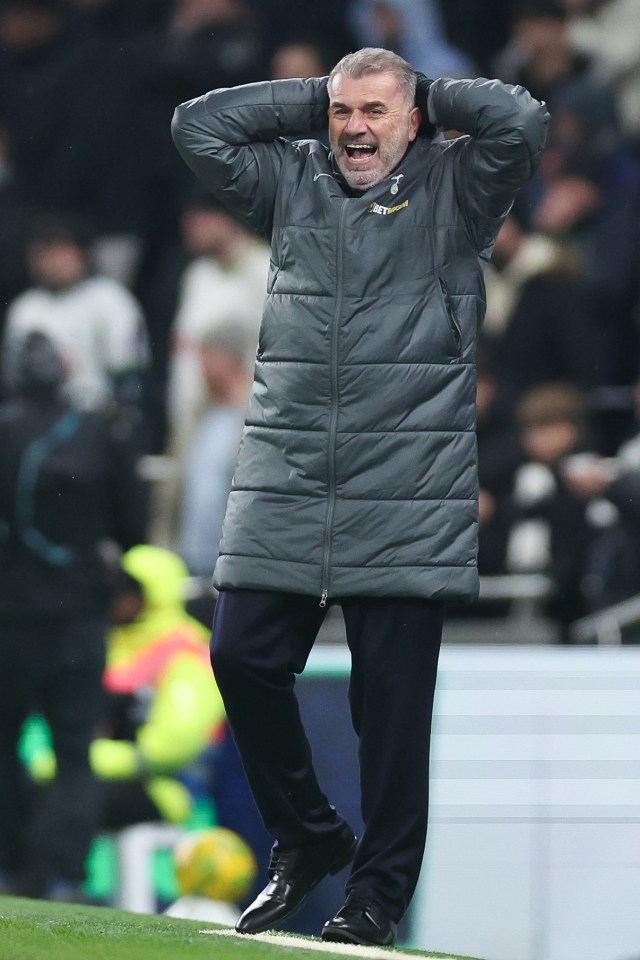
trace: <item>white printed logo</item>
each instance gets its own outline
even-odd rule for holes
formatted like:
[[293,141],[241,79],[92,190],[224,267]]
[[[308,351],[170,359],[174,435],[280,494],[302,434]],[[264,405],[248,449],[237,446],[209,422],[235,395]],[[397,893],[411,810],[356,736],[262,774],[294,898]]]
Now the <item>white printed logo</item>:
[[390,193],[395,196],[399,190],[399,181],[405,176],[402,174],[396,175],[391,178],[394,182],[390,188]]
[[332,174],[326,173],[318,173],[314,175],[313,180],[314,182],[318,180],[319,178],[324,176],[328,177],[332,177]]

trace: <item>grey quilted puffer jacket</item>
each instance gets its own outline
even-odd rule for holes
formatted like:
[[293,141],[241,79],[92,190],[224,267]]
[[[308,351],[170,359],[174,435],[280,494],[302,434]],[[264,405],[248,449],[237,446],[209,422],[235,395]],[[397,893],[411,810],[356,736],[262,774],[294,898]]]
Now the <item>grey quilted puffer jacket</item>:
[[254,378],[214,579],[219,588],[273,589],[331,598],[381,595],[461,600],[477,595],[477,483],[475,433],[475,346],[485,307],[483,271],[498,230],[518,190],[535,171],[549,114],[523,89],[488,80],[436,80],[430,90],[430,110],[439,127],[467,134],[453,140],[418,138],[389,178],[360,194],[350,191],[334,168],[327,148],[316,139],[289,140],[295,131],[326,129],[326,79],[276,81],[213,91],[176,109],[173,134],[181,155],[203,183],[237,215],[271,242],[271,266]]

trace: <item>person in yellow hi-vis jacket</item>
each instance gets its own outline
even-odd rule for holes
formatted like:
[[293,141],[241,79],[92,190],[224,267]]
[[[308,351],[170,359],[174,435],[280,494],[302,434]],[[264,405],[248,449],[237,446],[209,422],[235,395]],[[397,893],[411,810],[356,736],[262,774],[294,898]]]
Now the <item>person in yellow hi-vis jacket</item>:
[[[184,562],[173,552],[151,545],[137,545],[124,554],[121,561],[122,573],[114,601],[113,615],[114,625],[108,639],[104,685],[108,697],[103,736],[94,740],[90,749],[91,767],[104,785],[103,829],[117,829],[138,822],[161,819],[171,823],[184,824],[191,816],[192,796],[179,777],[220,734],[225,718],[224,708],[210,667],[207,630],[185,611],[184,586],[188,573]],[[56,760],[41,753],[30,762],[36,779],[45,780],[54,774]]]
[[114,829],[143,819],[162,819],[175,823],[186,822],[192,809],[189,790],[174,776],[191,764],[213,741],[225,720],[224,708],[209,663],[208,631],[185,611],[184,594],[187,567],[176,554],[153,545],[138,545],[124,554],[121,563],[125,576],[114,605],[114,628],[109,636],[104,684],[109,696],[109,735],[95,740],[91,748],[91,765],[98,777],[110,784],[106,788],[104,826]]

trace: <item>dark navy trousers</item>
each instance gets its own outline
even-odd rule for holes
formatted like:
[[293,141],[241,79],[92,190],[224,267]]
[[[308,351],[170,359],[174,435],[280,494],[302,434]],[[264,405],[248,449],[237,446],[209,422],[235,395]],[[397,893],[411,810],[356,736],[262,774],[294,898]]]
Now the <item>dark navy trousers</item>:
[[[340,599],[352,661],[349,698],[353,726],[358,736],[362,817],[365,826],[345,889],[376,900],[396,922],[404,915],[417,884],[425,846],[428,814],[429,750],[433,701],[443,621],[443,604],[418,599],[385,597]],[[233,732],[259,811],[278,849],[318,842],[339,831],[342,821],[319,786],[313,767],[310,746],[302,724],[294,689],[295,675],[302,672],[325,615],[316,598],[274,591],[226,590],[220,593],[215,613],[211,649],[212,664]]]

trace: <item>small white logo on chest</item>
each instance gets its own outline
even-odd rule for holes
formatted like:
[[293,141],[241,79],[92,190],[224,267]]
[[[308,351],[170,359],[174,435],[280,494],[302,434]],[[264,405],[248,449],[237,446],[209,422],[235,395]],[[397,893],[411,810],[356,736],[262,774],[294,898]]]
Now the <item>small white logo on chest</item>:
[[390,188],[390,193],[395,196],[399,190],[399,181],[405,176],[402,174],[396,175],[391,178],[393,182]]

